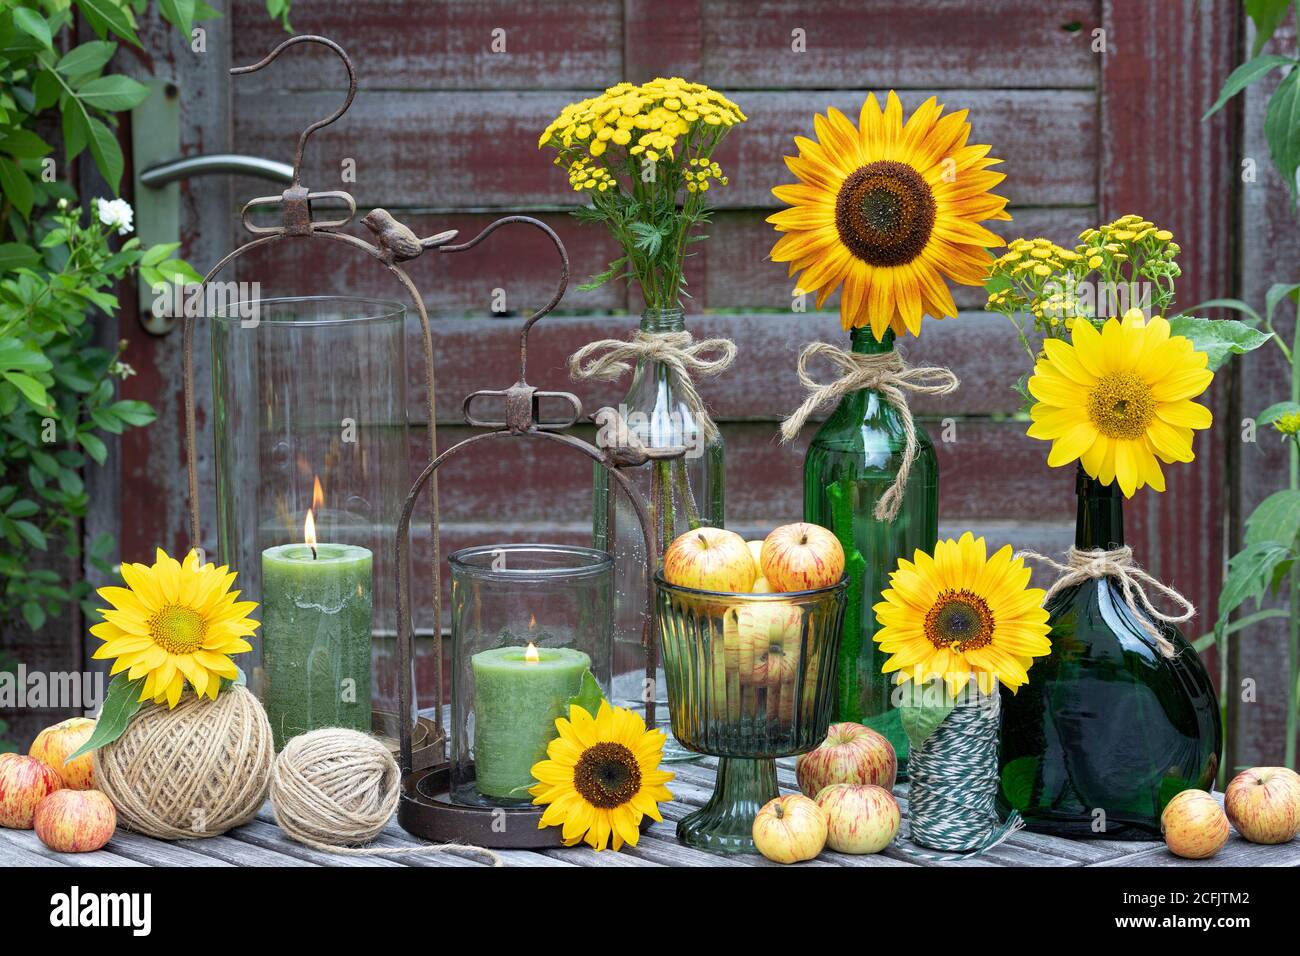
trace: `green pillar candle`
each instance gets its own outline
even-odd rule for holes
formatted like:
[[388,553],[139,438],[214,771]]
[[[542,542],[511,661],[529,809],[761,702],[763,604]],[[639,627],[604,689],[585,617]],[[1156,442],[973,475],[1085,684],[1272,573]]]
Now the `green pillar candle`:
[[264,658],[264,703],[271,724],[277,752],[290,738],[320,727],[343,727],[367,732],[371,730],[372,551],[360,546],[324,543],[313,549],[305,544],[291,544],[268,548],[262,553],[262,642]]
[[479,792],[491,798],[528,799],[528,789],[535,781],[530,770],[534,764],[546,758],[547,744],[557,736],[554,720],[565,715],[566,701],[579,693],[584,675],[592,661],[586,653],[567,647],[536,647],[537,661],[529,660],[526,646],[510,646],[491,649],[474,654],[470,660],[474,678],[474,752],[476,785]]

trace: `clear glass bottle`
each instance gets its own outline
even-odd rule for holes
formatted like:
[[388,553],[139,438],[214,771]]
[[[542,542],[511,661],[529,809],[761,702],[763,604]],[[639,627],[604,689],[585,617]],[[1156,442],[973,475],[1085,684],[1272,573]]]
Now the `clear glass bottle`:
[[[660,555],[676,536],[700,525],[724,526],[724,446],[720,434],[707,442],[694,413],[683,403],[677,373],[659,361],[643,360],[637,363],[628,392],[619,409],[633,434],[648,448],[687,447],[685,458],[647,464],[627,472],[649,504]],[[620,706],[644,710],[647,693],[654,692],[658,718],[666,727],[667,689],[661,662],[653,688],[646,688],[646,662],[643,638],[648,621],[645,542],[634,509],[602,467],[594,469],[593,546],[613,553],[616,587],[613,635],[613,685],[611,701]],[[685,331],[682,309],[647,310],[641,317],[640,331],[651,334]],[[696,756],[675,746],[671,738],[665,750],[666,759],[690,759]]]
[[[908,742],[891,697],[895,682],[880,670],[887,655],[880,652],[871,637],[878,629],[873,608],[900,556],[910,558],[917,548],[931,551],[937,540],[938,470],[933,444],[919,421],[915,425],[919,449],[909,476],[900,510],[892,523],[874,518],[874,505],[895,480],[907,441],[900,413],[876,390],[862,389],[845,396],[812,438],[804,463],[804,519],[834,531],[845,550],[849,587],[837,671],[835,720],[861,722],[888,737],[897,752],[901,779],[907,770]],[[868,327],[851,330],[851,351],[860,354],[884,354],[894,349],[894,331],[888,330],[880,341]]]
[[[1187,788],[1210,789],[1217,773],[1222,736],[1218,702],[1209,675],[1196,652],[1175,627],[1156,622],[1176,650],[1174,658],[1165,657],[1125,603],[1122,588],[1115,578],[1105,577],[1064,588],[1049,602],[1052,654],[1035,661],[1028,683],[1015,694],[1003,690],[1000,806],[1019,810],[1031,830],[1069,837],[1152,840],[1160,838],[1160,814],[1171,796]],[[1078,470],[1076,548],[1087,550],[1123,547],[1122,493],[1115,484],[1102,485]]]

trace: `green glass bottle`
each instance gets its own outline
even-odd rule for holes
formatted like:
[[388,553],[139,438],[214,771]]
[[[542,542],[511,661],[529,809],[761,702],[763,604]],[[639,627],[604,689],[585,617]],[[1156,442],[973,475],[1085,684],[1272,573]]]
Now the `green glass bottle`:
[[[849,587],[837,672],[835,720],[861,722],[888,737],[898,754],[900,776],[905,773],[909,745],[891,696],[894,684],[891,676],[880,673],[886,656],[871,639],[878,626],[872,609],[901,556],[910,559],[917,548],[931,550],[937,541],[938,467],[932,442],[918,421],[916,428],[919,450],[911,469],[900,510],[893,522],[876,520],[873,513],[877,501],[892,484],[902,463],[906,440],[901,415],[877,390],[862,389],[845,396],[812,439],[804,463],[804,519],[833,530],[845,550]],[[894,333],[890,329],[879,342],[869,328],[857,328],[850,333],[853,353],[880,354],[894,350]]]
[[[1031,830],[1063,836],[1150,840],[1160,838],[1160,814],[1171,796],[1187,788],[1210,789],[1217,773],[1222,736],[1219,706],[1211,680],[1197,653],[1173,625],[1158,625],[1177,652],[1166,658],[1126,604],[1118,580],[1108,576],[1065,588],[1049,601],[1052,653],[1034,662],[1027,683],[1015,695],[1003,688],[1000,803],[1002,810],[1018,809]],[[1102,485],[1078,470],[1076,548],[1113,550],[1123,545],[1122,494],[1116,484]]]

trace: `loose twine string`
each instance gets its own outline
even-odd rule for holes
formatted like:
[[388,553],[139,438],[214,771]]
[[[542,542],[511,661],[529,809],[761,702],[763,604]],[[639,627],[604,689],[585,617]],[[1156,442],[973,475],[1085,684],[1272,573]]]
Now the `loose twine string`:
[[932,861],[952,861],[978,855],[1004,842],[1026,824],[1015,810],[1000,824],[994,807],[999,783],[998,748],[1001,702],[997,693],[958,704],[923,743],[910,754],[908,768],[910,783],[908,798],[911,841],[924,847],[951,852],[937,855],[901,846],[907,854]]
[[[737,349],[732,341],[723,338],[707,339],[696,343],[689,331],[651,333],[638,330],[630,340],[608,339],[588,343],[569,358],[569,373],[576,380],[614,381],[629,371],[633,363],[643,360],[656,361],[668,367],[677,376],[679,397],[695,419],[706,442],[717,437],[717,427],[706,409],[694,383],[694,377],[717,375],[729,368],[735,360]],[[710,353],[719,353],[713,358],[705,357]]]
[[[1153,622],[1153,618],[1162,622],[1175,625],[1187,622],[1196,614],[1196,607],[1179,592],[1156,579],[1132,561],[1132,549],[1126,546],[1112,550],[1081,550],[1072,546],[1066,553],[1067,563],[1063,564],[1050,557],[1031,551],[1017,552],[1015,558],[1026,558],[1043,564],[1061,573],[1044,595],[1044,604],[1063,589],[1095,578],[1112,577],[1119,581],[1125,603],[1139,623],[1152,639],[1164,657],[1173,658],[1178,654],[1175,646]],[[1143,585],[1150,587],[1184,609],[1181,614],[1169,615],[1154,607]]]
[[288,836],[300,843],[323,852],[357,856],[402,856],[418,854],[441,854],[466,857],[497,867],[505,866],[501,857],[490,849],[460,844],[430,844],[407,847],[359,847],[380,835],[398,805],[400,793],[400,771],[386,744],[358,731],[328,727],[292,738],[276,759],[272,771],[270,792],[275,820]]
[[[910,367],[898,351],[875,354],[857,354],[827,343],[813,342],[804,348],[798,359],[799,382],[812,393],[781,425],[781,437],[784,444],[794,440],[811,414],[819,408],[852,392],[866,388],[879,392],[899,413],[906,434],[903,458],[894,481],[877,502],[874,511],[875,520],[893,521],[899,511],[912,465],[919,451],[915,424],[904,390],[919,394],[948,395],[959,387],[960,381],[950,369],[926,366]],[[839,373],[839,377],[829,383],[819,383],[808,373],[808,366],[818,357],[825,358]]]

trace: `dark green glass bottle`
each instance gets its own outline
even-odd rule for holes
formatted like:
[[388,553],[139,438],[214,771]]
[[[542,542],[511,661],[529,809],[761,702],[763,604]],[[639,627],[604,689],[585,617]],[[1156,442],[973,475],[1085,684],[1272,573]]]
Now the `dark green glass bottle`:
[[[893,522],[878,521],[873,514],[877,501],[892,484],[902,463],[906,440],[901,415],[879,392],[864,388],[845,396],[812,439],[804,464],[804,519],[834,531],[845,550],[849,587],[837,672],[835,720],[861,722],[885,735],[897,750],[900,776],[905,773],[909,745],[891,698],[893,678],[880,672],[886,656],[871,639],[877,628],[873,607],[901,556],[910,559],[917,548],[931,550],[937,541],[938,467],[932,442],[918,421],[915,426],[920,450],[912,466],[899,512]],[[894,349],[894,333],[888,330],[879,342],[868,327],[851,331],[851,350],[860,354],[880,354]]]
[[[1031,830],[1069,837],[1159,840],[1160,814],[1171,796],[1190,787],[1209,789],[1217,772],[1222,736],[1218,702],[1209,675],[1194,649],[1172,625],[1160,625],[1177,654],[1165,658],[1124,600],[1120,584],[1109,576],[1065,588],[1049,601],[1052,653],[1031,666],[1028,682],[1015,695],[1003,688],[1000,805],[1019,810]],[[1123,545],[1122,494],[1116,484],[1100,485],[1079,470],[1076,548],[1112,550]]]

